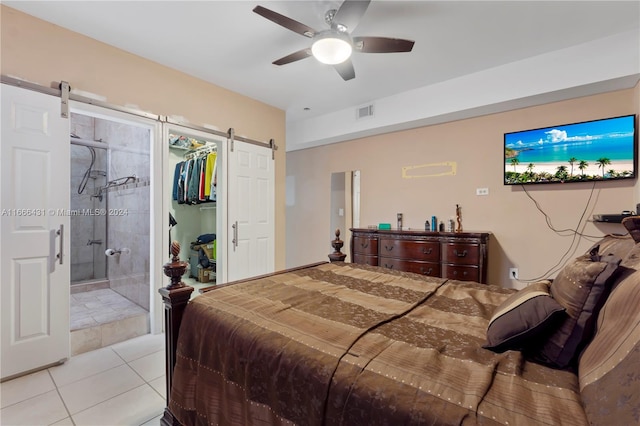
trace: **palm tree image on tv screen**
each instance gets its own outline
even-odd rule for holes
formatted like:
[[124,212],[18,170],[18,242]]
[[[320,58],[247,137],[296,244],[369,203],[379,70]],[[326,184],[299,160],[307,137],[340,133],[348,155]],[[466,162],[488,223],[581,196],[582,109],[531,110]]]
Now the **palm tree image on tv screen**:
[[540,183],[588,182],[635,178],[636,131],[635,115],[624,116],[508,133],[504,133],[504,155],[505,159],[504,180],[505,185]]

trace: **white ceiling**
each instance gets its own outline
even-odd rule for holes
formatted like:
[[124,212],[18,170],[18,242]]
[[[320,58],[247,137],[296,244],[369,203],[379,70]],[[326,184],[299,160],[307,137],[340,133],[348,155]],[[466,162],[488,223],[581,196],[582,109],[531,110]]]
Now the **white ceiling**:
[[2,1],[5,5],[274,106],[286,111],[288,125],[304,122],[341,110],[447,81],[619,34],[640,29],[640,1],[549,1],[469,2],[447,1],[372,1],[366,13],[352,35],[397,37],[415,40],[415,45],[412,53],[371,54],[355,53],[353,59],[357,78],[346,82],[330,67],[310,58],[279,67],[270,62],[310,45],[310,39],[292,32],[252,12],[255,5],[261,5],[316,29],[325,29],[323,15],[328,9],[340,7],[341,1],[241,1]]

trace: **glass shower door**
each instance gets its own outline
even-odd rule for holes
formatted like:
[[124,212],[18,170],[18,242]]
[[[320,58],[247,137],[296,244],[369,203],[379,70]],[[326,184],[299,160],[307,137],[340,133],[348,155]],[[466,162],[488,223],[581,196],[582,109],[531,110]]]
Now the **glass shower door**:
[[98,147],[93,144],[83,144],[82,140],[72,141],[71,150],[71,204],[70,208],[71,248],[71,284],[91,280],[107,279],[107,268],[105,252],[107,248],[107,217],[106,213],[107,201],[106,193],[101,190],[107,184],[107,170],[108,152],[106,148]]

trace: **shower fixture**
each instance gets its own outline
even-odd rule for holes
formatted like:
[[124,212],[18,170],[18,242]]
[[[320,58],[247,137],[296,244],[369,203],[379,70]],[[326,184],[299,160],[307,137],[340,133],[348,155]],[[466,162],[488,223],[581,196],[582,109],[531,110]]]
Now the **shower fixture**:
[[[85,172],[78,187],[77,192],[78,194],[82,194],[85,189],[89,179],[91,177],[92,171],[96,158],[96,152],[94,148],[89,146],[85,146],[89,149],[91,157],[91,161],[89,166]],[[106,177],[106,172],[105,175]]]
[[119,178],[118,178],[108,182],[107,187],[122,185],[126,184],[130,182],[134,182],[138,179],[136,174],[133,175]]
[[133,175],[119,178],[107,182],[107,184],[97,189],[96,193],[92,197],[98,198],[101,202],[103,198],[103,192],[108,189],[117,187],[125,185],[131,182],[136,182],[139,180],[136,174]]
[[124,247],[126,248],[118,249],[109,249],[105,250],[105,255],[109,257],[122,254],[127,255],[131,254],[131,249]]

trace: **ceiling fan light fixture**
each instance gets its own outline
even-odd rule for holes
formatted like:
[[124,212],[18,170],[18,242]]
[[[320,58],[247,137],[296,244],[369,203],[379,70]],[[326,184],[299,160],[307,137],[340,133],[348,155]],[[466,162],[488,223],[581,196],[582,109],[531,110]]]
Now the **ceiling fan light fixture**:
[[347,34],[336,31],[327,31],[317,35],[311,47],[312,54],[316,59],[322,63],[332,65],[338,64],[344,62],[350,57],[353,50],[351,42]]

